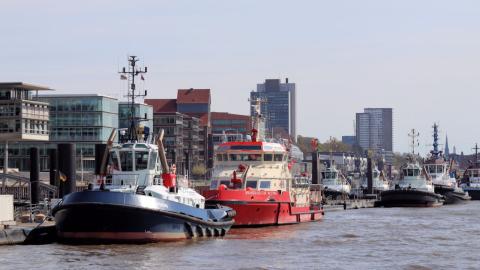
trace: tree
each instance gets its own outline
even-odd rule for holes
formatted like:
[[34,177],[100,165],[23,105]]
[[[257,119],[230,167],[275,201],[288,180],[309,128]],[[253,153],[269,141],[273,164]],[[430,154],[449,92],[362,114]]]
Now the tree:
[[196,164],[192,169],[191,173],[195,178],[199,178],[205,175],[207,170],[203,164]]
[[350,152],[352,151],[352,147],[351,146],[344,143],[333,137],[332,136],[329,140],[323,143],[319,144],[318,148],[320,152],[327,152],[331,151],[336,152]]

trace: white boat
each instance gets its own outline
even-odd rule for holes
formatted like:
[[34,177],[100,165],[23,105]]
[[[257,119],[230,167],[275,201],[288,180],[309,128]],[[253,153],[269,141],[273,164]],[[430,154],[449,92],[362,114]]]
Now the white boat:
[[341,197],[349,196],[351,191],[351,186],[348,182],[346,178],[337,170],[335,166],[332,161],[332,164],[321,171],[322,185],[323,185],[324,193],[327,198],[330,197],[334,199]]

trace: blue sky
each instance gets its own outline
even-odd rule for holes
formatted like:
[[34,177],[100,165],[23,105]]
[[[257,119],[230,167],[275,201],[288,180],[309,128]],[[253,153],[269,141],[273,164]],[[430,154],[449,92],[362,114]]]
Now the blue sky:
[[394,107],[395,151],[409,151],[407,133],[413,127],[420,131],[421,152],[426,153],[430,147],[433,121],[439,122],[443,137],[448,133],[450,146],[456,145],[459,152],[471,153],[470,148],[479,140],[480,128],[475,117],[479,105],[480,35],[480,1],[384,1],[341,1],[199,1],[1,1],[0,6],[1,60],[0,81],[23,81],[50,86],[60,93],[101,93],[121,98],[127,89],[115,72],[124,64],[128,54],[138,55],[149,69],[145,84],[152,98],[174,98],[178,88],[212,88],[213,110],[248,114],[248,93],[266,78],[287,78],[298,85],[298,133],[307,136],[316,136],[323,140],[353,133],[354,114],[366,107]]

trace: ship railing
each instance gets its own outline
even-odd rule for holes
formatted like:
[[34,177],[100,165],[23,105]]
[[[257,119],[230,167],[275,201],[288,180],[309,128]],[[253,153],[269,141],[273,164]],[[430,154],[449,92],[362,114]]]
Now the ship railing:
[[105,185],[110,186],[137,186],[139,181],[139,175],[137,174],[119,174],[111,178],[107,178],[105,182]]

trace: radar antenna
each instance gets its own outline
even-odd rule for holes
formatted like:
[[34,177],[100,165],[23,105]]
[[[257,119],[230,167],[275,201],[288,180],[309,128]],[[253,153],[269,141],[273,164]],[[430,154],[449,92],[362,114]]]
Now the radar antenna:
[[121,80],[127,80],[129,84],[128,92],[126,96],[128,99],[129,113],[128,117],[129,123],[129,127],[125,139],[133,142],[138,140],[137,130],[138,128],[138,122],[142,121],[142,118],[135,116],[135,99],[138,97],[144,97],[148,94],[146,89],[143,94],[136,92],[135,77],[140,75],[142,80],[144,80],[143,74],[147,72],[147,67],[141,68],[136,66],[136,64],[140,59],[136,56],[129,56],[128,59],[129,65],[127,70],[124,66],[121,72],[119,72]]
[[411,142],[411,145],[410,145],[412,149],[412,155],[415,155],[415,148],[416,146],[419,147],[419,142],[418,138],[420,134],[419,133],[419,132],[414,129],[412,129],[410,133],[407,135],[412,138]]

